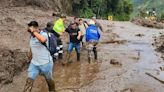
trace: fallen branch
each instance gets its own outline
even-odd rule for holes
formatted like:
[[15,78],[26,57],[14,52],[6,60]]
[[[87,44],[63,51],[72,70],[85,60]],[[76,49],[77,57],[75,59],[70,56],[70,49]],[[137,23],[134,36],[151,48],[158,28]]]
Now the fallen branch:
[[155,79],[163,84],[164,84],[164,80],[162,80],[153,75],[149,73],[144,73],[147,75]]

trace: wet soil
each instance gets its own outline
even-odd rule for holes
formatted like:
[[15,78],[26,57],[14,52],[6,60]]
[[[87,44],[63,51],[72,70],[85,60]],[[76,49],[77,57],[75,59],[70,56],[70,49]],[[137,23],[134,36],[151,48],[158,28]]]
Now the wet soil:
[[164,60],[164,33],[163,35],[162,32],[160,37],[155,37],[154,42],[152,45],[156,47],[156,51],[160,53],[161,53],[161,58],[163,58]]
[[[76,63],[76,55],[73,51],[72,60],[74,62],[66,66],[62,66],[62,64],[57,60],[54,66],[54,80],[55,78],[57,92],[162,92],[164,89],[164,85],[158,81],[144,73],[149,72],[158,72],[163,73],[162,68],[164,64],[163,59],[161,59],[161,54],[156,52],[156,43],[153,47],[152,45],[156,36],[157,39],[164,31],[164,30],[154,29],[138,26],[132,23],[128,22],[111,22],[104,20],[98,20],[104,26],[104,32],[100,33],[102,34],[100,42],[98,46],[98,61],[94,63],[94,59],[90,65],[87,61],[87,51],[83,49],[81,52],[81,61]],[[2,25],[0,28],[0,37],[1,41],[0,46],[3,48],[0,48],[0,84],[9,84],[7,85],[0,85],[0,92],[22,92],[27,76],[27,70],[26,63],[27,59],[24,53],[28,51],[28,39],[29,35],[26,31],[26,24],[31,20],[35,20],[39,21],[41,27],[44,27],[47,22],[51,20],[56,20],[52,16],[52,11],[46,11],[46,12],[28,7],[24,8],[14,7],[12,8],[0,9],[0,24]],[[33,91],[31,92],[48,92],[47,86],[45,81],[42,76],[38,76],[38,77],[34,84]],[[68,36],[66,35],[62,38],[64,38],[64,45],[65,49],[67,48]],[[28,9],[28,11],[25,10]]]
[[[81,61],[76,63],[76,58],[75,51],[72,57],[73,63],[66,66],[62,66],[62,65],[58,60],[55,64],[54,69],[54,80],[55,78],[57,92],[161,92],[161,90],[164,90],[164,85],[158,81],[146,75],[145,72],[155,72],[163,65],[164,65],[163,61],[158,54],[154,49],[156,49],[152,45],[154,38],[152,37],[156,36],[156,37],[160,36],[159,32],[163,32],[164,30],[151,29],[138,26],[133,24],[129,22],[114,22],[114,26],[110,27],[106,26],[111,24],[110,22],[100,20],[99,22],[103,24],[105,30],[112,29],[112,34],[117,34],[119,37],[112,38],[114,40],[125,40],[126,42],[120,44],[114,43],[102,43],[105,42],[109,42],[111,38],[109,31],[102,32],[102,38],[98,46],[98,61],[94,63],[94,59],[90,65],[87,61],[87,52],[84,50],[82,50]],[[25,71],[20,74],[20,75],[15,77],[13,83],[9,85],[2,87],[0,91],[5,92],[21,92],[24,84],[27,77],[27,72]],[[35,82],[33,92],[48,92],[47,89],[46,83],[43,77],[39,76]],[[120,65],[113,65],[110,60],[115,60],[117,64],[122,64]],[[136,34],[145,34],[141,37],[136,36]],[[159,71],[162,72],[164,71]]]
[[20,72],[25,70],[25,66],[29,65],[27,64],[27,60],[28,60],[26,56],[26,53],[22,52],[19,51],[21,50],[15,50],[1,49],[0,54],[0,66],[1,64],[0,71],[0,88],[3,84],[4,85],[11,83],[12,83],[13,79],[13,77],[20,74]]

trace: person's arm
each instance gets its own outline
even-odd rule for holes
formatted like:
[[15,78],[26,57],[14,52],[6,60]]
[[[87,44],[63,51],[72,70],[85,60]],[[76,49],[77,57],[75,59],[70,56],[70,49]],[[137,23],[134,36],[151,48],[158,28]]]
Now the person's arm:
[[98,22],[98,26],[103,33],[103,28],[101,24],[99,23]]
[[80,40],[81,38],[82,33],[81,32],[79,28],[77,39]]
[[33,34],[41,43],[44,43],[48,40],[37,32],[35,31],[34,31]]
[[38,33],[39,30],[32,27],[33,28],[30,28],[31,33],[42,43],[45,43],[47,40],[45,37]]
[[87,30],[88,27],[88,24],[84,23],[84,24]]
[[30,50],[27,54],[28,59],[31,60],[32,59],[32,55],[31,48]]

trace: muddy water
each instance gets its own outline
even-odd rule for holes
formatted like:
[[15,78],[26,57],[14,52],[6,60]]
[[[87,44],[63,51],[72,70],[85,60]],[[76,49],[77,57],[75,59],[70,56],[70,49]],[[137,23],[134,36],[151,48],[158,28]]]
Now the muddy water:
[[[114,22],[113,26],[107,27],[111,24],[107,21],[98,21],[103,24],[105,32],[102,33],[102,38],[98,47],[98,57],[99,57],[97,62],[92,62],[90,65],[87,61],[87,52],[84,50],[82,50],[81,58],[81,62],[76,62],[76,56],[74,52],[73,56],[73,63],[66,66],[62,66],[60,62],[56,62],[54,69],[54,80],[55,78],[57,92],[163,92],[164,88],[164,85],[154,79],[150,77],[145,74],[147,72],[157,72],[162,64],[163,66],[163,61],[159,57],[151,45],[153,41],[153,36],[159,36],[159,32],[161,32],[164,30],[159,30],[146,28],[135,25],[129,22]],[[47,87],[45,81],[43,77],[39,77],[35,83],[33,92],[48,92]],[[110,43],[110,38],[111,36],[109,32],[105,30],[112,29],[112,33],[119,35],[119,37],[116,37],[115,40],[120,41],[125,41],[122,43]],[[109,62],[112,60],[116,60],[120,65],[113,65]],[[139,34],[144,34],[144,36],[140,37],[134,35]],[[14,92],[20,92],[21,89],[15,89]],[[18,85],[22,84],[19,82],[14,82]],[[11,90],[14,86],[8,89]],[[12,92],[14,91],[5,91],[7,92]],[[16,80],[19,80],[18,76]]]
[[[111,29],[113,29],[112,31],[120,36],[119,40],[126,40],[126,42],[121,44],[115,43],[103,43],[103,41],[108,41],[110,38],[107,32],[102,33],[102,37],[103,37],[98,47],[99,54],[99,58],[98,62],[94,62],[90,64],[87,63],[86,51],[82,51],[82,58],[81,62],[77,62],[74,60],[75,62],[69,65],[64,67],[59,63],[58,62],[55,66],[54,76],[56,83],[56,87],[59,92],[163,92],[160,90],[164,90],[164,86],[157,81],[146,75],[145,76],[145,72],[150,71],[156,71],[162,64],[163,63],[158,63],[161,61],[154,50],[154,49],[151,44],[152,44],[153,36],[158,36],[158,31],[162,31],[161,30],[157,30],[153,29],[153,30],[137,26],[134,25],[130,23],[121,23],[121,24],[116,22],[115,24],[116,26]],[[110,64],[110,59],[114,59],[118,61],[121,65],[114,65]],[[138,37],[134,35],[138,33],[142,33],[146,36],[142,37]],[[127,25],[132,25],[138,29],[134,29]],[[43,92],[44,87],[42,86],[43,89],[39,92]],[[75,60],[75,54],[74,56],[73,60],[74,58]],[[124,26],[124,30],[123,28],[122,26]]]

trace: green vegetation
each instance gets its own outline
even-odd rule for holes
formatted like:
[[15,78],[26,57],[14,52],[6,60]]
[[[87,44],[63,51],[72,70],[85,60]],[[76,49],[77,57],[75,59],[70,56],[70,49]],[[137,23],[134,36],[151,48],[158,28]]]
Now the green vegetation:
[[77,0],[76,3],[73,3],[73,13],[78,16],[80,17],[89,18],[94,15],[96,15],[97,18],[106,19],[107,19],[108,16],[113,16],[114,21],[115,20],[126,21],[130,19],[130,16],[133,10],[133,5],[131,1],[132,0]]
[[161,14],[161,19],[164,20],[164,13]]
[[164,8],[163,3],[164,5],[164,0],[133,0],[134,8],[134,10],[131,16],[132,17],[140,15],[139,14],[144,12],[148,10],[149,11],[150,11],[154,8],[156,10],[157,16],[159,19],[162,15],[163,12],[164,14]]

